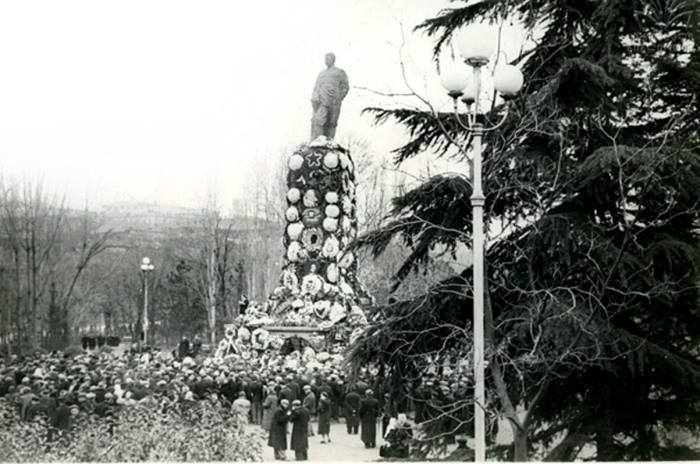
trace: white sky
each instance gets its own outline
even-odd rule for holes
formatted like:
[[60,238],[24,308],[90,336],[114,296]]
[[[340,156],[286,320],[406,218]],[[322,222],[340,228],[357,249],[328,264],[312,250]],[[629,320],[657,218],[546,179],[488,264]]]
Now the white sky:
[[[91,207],[124,199],[198,207],[211,185],[216,185],[225,204],[240,193],[240,188],[256,166],[276,158],[283,147],[306,141],[310,127],[310,94],[317,73],[323,69],[323,55],[330,50],[337,54],[337,66],[347,70],[351,85],[386,91],[405,92],[400,66],[401,22],[407,37],[404,51],[409,77],[419,91],[434,92],[438,82],[431,60],[432,41],[410,31],[417,23],[450,4],[447,0],[283,0],[269,1],[90,0],[0,1],[0,174],[17,178],[42,176],[51,189],[65,194],[72,206],[81,206],[88,199]],[[384,157],[405,138],[397,126],[374,127],[370,116],[360,116],[362,108],[383,102],[378,96],[352,88],[342,107],[338,137],[349,131],[369,140],[374,151]]]

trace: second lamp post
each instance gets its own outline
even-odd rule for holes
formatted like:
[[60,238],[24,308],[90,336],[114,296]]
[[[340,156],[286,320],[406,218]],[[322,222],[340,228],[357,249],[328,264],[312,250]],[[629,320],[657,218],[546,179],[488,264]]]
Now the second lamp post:
[[[481,143],[484,132],[496,129],[505,119],[505,114],[501,122],[491,127],[485,127],[479,119],[480,110],[480,97],[482,89],[482,71],[489,62],[495,48],[492,31],[488,26],[480,25],[467,30],[458,37],[457,46],[466,66],[462,64],[454,64],[443,69],[440,76],[442,84],[454,101],[454,116],[460,126],[473,135],[473,172],[471,201],[473,218],[473,342],[475,390],[474,421],[475,431],[474,438],[475,462],[485,462],[485,411],[484,312],[484,256],[485,234],[483,220],[485,197],[482,186],[482,150]],[[506,101],[516,94],[523,85],[523,74],[515,66],[505,65],[496,68],[493,79],[495,89]],[[459,114],[458,99],[463,101],[467,108],[466,119]],[[470,67],[473,79],[470,83],[468,67]],[[463,152],[466,148],[459,147]]]

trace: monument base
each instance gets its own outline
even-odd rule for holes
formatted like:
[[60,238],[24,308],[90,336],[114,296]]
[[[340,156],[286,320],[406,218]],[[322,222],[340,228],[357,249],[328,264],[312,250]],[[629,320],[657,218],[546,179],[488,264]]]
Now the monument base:
[[326,337],[329,332],[329,329],[309,326],[264,326],[263,328],[272,335],[280,336],[285,339],[287,338],[296,337],[303,338],[309,341],[314,337],[323,336],[321,337]]

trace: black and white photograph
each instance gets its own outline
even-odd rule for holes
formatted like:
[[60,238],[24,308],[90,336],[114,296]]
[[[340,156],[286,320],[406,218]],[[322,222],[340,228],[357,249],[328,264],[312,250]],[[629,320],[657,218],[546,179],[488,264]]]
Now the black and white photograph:
[[700,461],[700,3],[687,0],[0,0],[0,462],[613,462]]

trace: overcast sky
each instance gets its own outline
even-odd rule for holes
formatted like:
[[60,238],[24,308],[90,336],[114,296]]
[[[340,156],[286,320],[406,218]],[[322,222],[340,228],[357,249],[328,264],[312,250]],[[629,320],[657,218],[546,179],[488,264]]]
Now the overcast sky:
[[369,140],[378,157],[384,156],[404,138],[400,127],[375,127],[361,109],[382,102],[380,97],[353,87],[366,87],[382,91],[404,92],[399,53],[402,42],[402,26],[406,35],[403,54],[411,82],[429,95],[438,85],[431,59],[432,40],[411,32],[413,26],[450,4],[447,0],[379,0],[179,1],[175,0],[59,1],[14,0],[0,2],[0,174],[17,178],[42,176],[51,188],[65,194],[73,206],[83,205],[87,197],[91,206],[125,200],[199,206],[209,187],[215,185],[225,203],[240,194],[241,185],[258,164],[271,162],[282,149],[307,140],[310,127],[310,93],[327,51],[336,52],[337,66],[347,70],[352,88],[343,105],[338,136],[351,132]]

